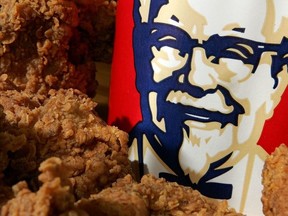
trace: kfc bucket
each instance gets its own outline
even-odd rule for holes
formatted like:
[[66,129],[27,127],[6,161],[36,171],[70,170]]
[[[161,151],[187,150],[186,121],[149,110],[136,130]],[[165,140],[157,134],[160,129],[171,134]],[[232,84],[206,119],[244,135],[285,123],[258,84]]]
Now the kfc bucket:
[[130,136],[130,158],[136,171],[140,176],[147,173],[199,190],[202,194],[208,197],[227,200],[230,206],[248,215],[262,215],[261,190],[262,192],[261,177],[264,160],[281,143],[288,143],[288,90],[286,89],[288,82],[287,66],[288,62],[288,1],[280,0],[240,0],[164,0],[119,0],[117,9],[116,34],[111,81],[108,122],[128,132]]

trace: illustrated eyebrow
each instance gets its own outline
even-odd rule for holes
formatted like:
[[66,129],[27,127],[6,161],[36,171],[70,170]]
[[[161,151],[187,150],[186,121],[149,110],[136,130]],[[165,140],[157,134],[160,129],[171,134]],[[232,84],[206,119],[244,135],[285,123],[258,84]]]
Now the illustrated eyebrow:
[[162,41],[170,39],[172,40],[176,40],[176,37],[170,35],[166,35],[168,36],[165,36],[159,39],[159,41]]
[[244,28],[238,27],[236,27],[231,30],[239,32],[244,33],[246,29]]

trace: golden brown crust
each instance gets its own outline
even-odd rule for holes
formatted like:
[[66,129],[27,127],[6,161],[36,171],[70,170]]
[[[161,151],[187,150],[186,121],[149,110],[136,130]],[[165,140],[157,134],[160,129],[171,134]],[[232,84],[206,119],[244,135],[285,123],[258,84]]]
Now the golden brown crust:
[[233,209],[228,208],[228,205],[226,201],[219,202],[202,196],[199,192],[188,187],[181,186],[176,183],[168,182],[162,178],[156,178],[151,175],[146,175],[142,178],[140,183],[135,182],[129,175],[124,178],[120,179],[114,184],[112,188],[108,188],[101,191],[100,193],[92,195],[89,199],[83,199],[76,203],[77,208],[79,208],[89,213],[96,212],[100,212],[99,216],[110,215],[125,215],[129,216],[136,215],[152,215],[150,216],[173,215],[177,216],[192,215],[198,216],[217,215],[219,216],[226,215],[234,216],[243,214],[236,213]]
[[[7,88],[25,91],[29,93],[38,93],[47,94],[48,90],[52,88],[56,89],[63,88],[75,88],[92,96],[95,92],[96,85],[95,78],[95,65],[87,49],[84,56],[83,52],[78,55],[74,55],[77,45],[72,39],[75,32],[79,32],[77,28],[79,24],[78,9],[73,1],[69,0],[0,0],[0,42],[0,75],[4,75],[6,82],[5,88],[0,84],[1,91]],[[69,46],[73,41],[74,47]],[[74,53],[72,59],[70,53]]]
[[102,216],[110,215],[125,216],[149,216],[150,214],[149,210],[144,198],[136,191],[135,192],[129,191],[129,192],[123,188],[116,188],[112,187],[114,188],[109,188],[105,189],[98,194],[93,195],[88,199],[83,199],[79,200],[76,204],[77,208],[78,208],[88,213],[89,215],[93,215],[94,212],[97,212],[97,215]]
[[152,214],[150,215],[242,215],[237,213],[233,209],[229,209],[226,201],[219,202],[202,196],[199,192],[188,187],[181,186],[176,183],[168,182],[162,178],[156,178],[150,175],[147,175],[142,178],[141,183],[137,186],[137,190],[143,195],[148,198],[149,203]]
[[1,179],[11,186],[21,180],[26,180],[37,189],[37,174],[35,172],[41,162],[50,157],[59,157],[69,169],[69,176],[76,198],[87,197],[92,193],[97,193],[102,189],[111,185],[117,178],[122,177],[131,172],[130,163],[128,159],[128,148],[127,144],[128,138],[128,134],[112,126],[108,126],[94,111],[96,105],[94,101],[79,91],[71,89],[65,90],[51,90],[47,98],[33,96],[15,91],[10,91],[0,92],[0,106],[3,106],[4,119],[1,123],[0,132],[1,142],[0,154],[4,156],[0,166],[0,173],[4,174]]
[[39,177],[39,179],[43,184],[38,191],[32,192],[25,181],[20,182],[13,186],[15,197],[7,202],[2,208],[0,212],[1,216],[16,215],[25,215],[36,216],[41,215],[45,216],[52,215],[69,215],[69,213],[73,212],[75,216],[88,216],[85,212],[79,210],[74,207],[75,198],[71,192],[69,185],[69,181],[66,174],[67,169],[60,159],[54,157],[48,159],[42,163],[39,169],[42,173]]
[[284,144],[282,144],[266,159],[262,175],[263,179],[262,178],[262,183],[264,187],[263,192],[262,198],[263,206],[263,211],[265,216],[288,215],[288,206],[287,202],[288,198],[288,187],[287,189],[288,181],[288,147]]

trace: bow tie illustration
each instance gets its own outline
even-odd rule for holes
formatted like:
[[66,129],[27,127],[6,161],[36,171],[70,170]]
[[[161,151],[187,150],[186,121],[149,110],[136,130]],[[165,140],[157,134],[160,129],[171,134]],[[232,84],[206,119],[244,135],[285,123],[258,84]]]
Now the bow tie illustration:
[[192,188],[197,190],[203,195],[211,198],[220,199],[230,199],[232,195],[232,192],[233,188],[232,184],[221,183],[213,182],[209,182],[209,180],[213,180],[212,179],[221,175],[227,172],[233,168],[234,167],[229,167],[221,169],[216,169],[222,165],[231,157],[232,153],[231,153],[219,160],[210,164],[210,166],[208,170],[205,174],[199,181],[198,183],[193,183],[191,180],[188,175],[176,175],[178,176],[168,173],[161,172],[158,177],[162,177],[171,182],[176,182],[179,184],[186,186],[192,187]]

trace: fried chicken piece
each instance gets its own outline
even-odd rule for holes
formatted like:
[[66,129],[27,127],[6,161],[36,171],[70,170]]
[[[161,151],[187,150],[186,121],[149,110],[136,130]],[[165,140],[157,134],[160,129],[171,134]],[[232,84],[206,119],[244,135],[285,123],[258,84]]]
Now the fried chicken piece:
[[288,181],[288,147],[284,144],[282,144],[266,159],[262,175],[262,183],[264,188],[262,193],[263,193],[262,197],[263,209],[265,216],[273,216],[288,215],[288,206],[287,202],[288,198],[288,187],[287,189]]
[[51,157],[42,162],[39,169],[41,173],[38,179],[43,183],[36,192],[32,192],[29,188],[26,182],[20,182],[13,186],[15,197],[9,200],[1,209],[1,216],[13,215],[41,215],[45,216],[52,215],[70,216],[68,215],[81,216],[91,216],[95,215],[102,216],[133,216],[188,215],[195,215],[199,216],[214,215],[216,216],[227,215],[233,216],[242,214],[238,214],[233,210],[228,208],[227,203],[223,201],[219,202],[205,197],[198,192],[190,188],[179,185],[176,183],[170,183],[162,179],[157,179],[151,175],[147,175],[143,177],[140,184],[134,181],[131,175],[127,175],[123,178],[119,178],[112,186],[101,191],[100,193],[91,195],[89,199],[83,198],[78,201],[75,199],[69,178],[69,169],[58,157]]
[[237,213],[233,209],[229,209],[226,201],[219,202],[202,196],[199,192],[188,187],[181,186],[176,183],[168,182],[162,178],[158,179],[150,175],[149,175],[142,178],[141,183],[137,187],[137,189],[145,198],[147,195],[152,215],[158,216],[163,215],[227,215],[242,215]]
[[146,216],[150,215],[148,203],[146,199],[134,188],[137,187],[137,184],[129,174],[123,178],[117,180],[117,183],[113,184],[113,187],[107,188],[101,191],[100,193],[91,195],[89,199],[84,198],[80,200],[76,203],[76,207],[86,212],[92,216],[96,211],[98,216],[107,216],[105,215],[114,216]]
[[[79,22],[78,9],[73,0],[0,0],[0,75],[4,75],[0,80],[5,79],[9,85],[4,88],[14,89],[30,93],[47,94],[49,89],[72,88],[78,89],[90,96],[94,96],[96,87],[95,75],[96,67],[89,52],[74,52],[79,49],[72,38],[74,33],[80,31],[77,29]],[[2,88],[0,83],[0,90],[6,90]],[[73,58],[70,56],[73,52]]]
[[234,216],[243,214],[236,213],[233,209],[229,209],[226,201],[217,201],[203,196],[199,192],[188,187],[181,186],[176,183],[168,182],[162,178],[156,178],[151,175],[146,175],[142,178],[140,184],[133,181],[132,177],[128,175],[124,178],[118,180],[111,188],[103,189],[100,193],[93,195],[88,199],[82,199],[77,202],[76,206],[81,209],[86,211],[88,214],[93,215],[93,212],[97,212],[97,215],[118,215],[122,216],[149,215],[153,216],[168,215],[173,215],[177,216],[192,215],[202,216],[211,215],[227,215]]
[[107,125],[94,111],[96,104],[91,98],[77,90],[71,89],[66,90],[62,89],[58,90],[50,90],[48,97],[34,95],[32,96],[26,93],[20,92],[14,90],[0,91],[0,106],[2,105],[5,116],[4,120],[0,123],[0,155],[3,155],[0,164],[2,179],[4,186],[11,186],[22,180],[26,180],[32,190],[37,190],[37,170],[41,162],[50,157],[58,157],[62,160],[64,165],[70,169],[68,175],[71,182],[73,191],[77,199],[83,197],[89,197],[90,194],[97,193],[104,188],[108,187],[117,179],[131,173],[130,163],[128,159],[128,134],[115,127]]
[[[4,176],[4,171],[9,164],[8,152],[17,149],[17,146],[7,146],[5,141],[10,139],[10,134],[3,131],[5,127],[4,120],[5,122],[5,115],[3,112],[3,108],[4,107],[0,106],[0,159],[0,207],[9,199],[13,197],[13,194],[10,187],[8,185],[4,184],[4,180],[5,174]],[[12,135],[12,139],[16,138]],[[17,142],[18,141],[14,142],[17,143]]]
[[67,169],[59,158],[50,158],[45,161],[40,165],[39,170],[42,172],[39,176],[39,180],[43,183],[38,191],[32,192],[25,181],[20,182],[13,186],[15,197],[7,202],[2,208],[0,212],[1,216],[16,215],[25,215],[36,216],[40,215],[44,216],[53,215],[64,215],[87,216],[85,212],[75,208],[74,205],[75,199],[70,189],[69,181],[66,174]]
[[[4,205],[0,211],[0,216],[7,216],[12,214],[17,215],[27,215],[36,216],[41,215],[45,216],[52,215],[71,216],[69,215],[78,216],[84,216],[103,215],[101,209],[94,200],[82,199],[81,202],[81,209],[75,202],[75,198],[72,192],[68,175],[69,167],[65,166],[61,159],[52,156],[40,164],[39,170],[41,173],[38,178],[43,183],[36,192],[32,192],[25,181],[20,182],[13,186],[13,190],[15,197],[11,199]],[[112,194],[107,194],[108,190],[105,190],[101,195],[103,199],[102,203],[107,204],[105,205],[111,204],[110,208],[118,211],[115,212],[111,211],[110,214],[104,214],[109,216],[118,215],[123,215],[143,216],[148,215],[147,208],[145,215],[143,209],[139,209],[139,214],[130,214],[128,207],[143,207],[138,205],[139,200],[143,202],[145,201],[141,198],[136,196],[125,192],[122,193],[123,197],[119,197],[119,190],[116,190],[114,198]],[[112,201],[110,203],[110,197],[113,197]],[[120,211],[119,213],[119,207],[123,207]],[[126,202],[124,207],[123,205],[123,201]]]

